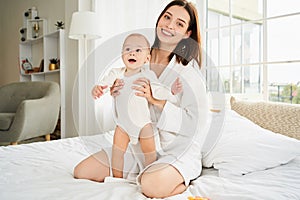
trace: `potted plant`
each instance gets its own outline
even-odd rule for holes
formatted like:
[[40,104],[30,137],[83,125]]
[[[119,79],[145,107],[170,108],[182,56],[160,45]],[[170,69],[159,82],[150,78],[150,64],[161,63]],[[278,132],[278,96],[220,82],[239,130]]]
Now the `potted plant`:
[[49,66],[49,70],[53,70],[58,69],[58,67],[59,59],[57,58],[53,58],[49,59],[50,62]]
[[64,29],[64,23],[61,21],[57,21],[55,25],[57,28],[57,30],[62,29]]

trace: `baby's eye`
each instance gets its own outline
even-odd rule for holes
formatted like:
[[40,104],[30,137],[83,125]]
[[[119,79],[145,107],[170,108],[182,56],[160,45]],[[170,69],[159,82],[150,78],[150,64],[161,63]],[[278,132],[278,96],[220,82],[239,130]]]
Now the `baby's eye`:
[[125,48],[124,50],[125,52],[129,52],[130,50],[130,48]]
[[142,52],[142,49],[136,49],[137,54],[138,53]]

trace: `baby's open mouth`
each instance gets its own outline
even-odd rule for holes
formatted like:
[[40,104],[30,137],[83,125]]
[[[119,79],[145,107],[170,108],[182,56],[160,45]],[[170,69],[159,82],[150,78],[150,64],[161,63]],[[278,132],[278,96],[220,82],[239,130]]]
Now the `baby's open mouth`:
[[134,59],[129,59],[129,61],[128,59],[129,63],[135,63],[137,61]]

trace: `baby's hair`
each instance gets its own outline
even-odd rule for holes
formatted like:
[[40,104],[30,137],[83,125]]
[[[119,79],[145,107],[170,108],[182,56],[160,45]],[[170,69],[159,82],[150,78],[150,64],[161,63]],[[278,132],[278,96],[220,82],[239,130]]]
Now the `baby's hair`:
[[150,50],[150,44],[148,40],[143,34],[137,33],[131,33],[133,34],[129,34],[126,38],[125,37],[124,44],[126,40],[131,37],[140,37],[144,39],[146,43],[148,49],[149,48]]

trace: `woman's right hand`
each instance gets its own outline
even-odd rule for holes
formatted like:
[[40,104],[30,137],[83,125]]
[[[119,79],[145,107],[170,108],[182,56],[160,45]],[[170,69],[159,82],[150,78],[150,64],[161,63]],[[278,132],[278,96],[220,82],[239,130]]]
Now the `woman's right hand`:
[[110,89],[111,96],[115,97],[119,95],[121,93],[118,91],[122,89],[124,85],[124,81],[121,79],[116,79],[114,83]]
[[145,97],[149,103],[154,105],[161,110],[163,109],[165,104],[166,104],[166,100],[162,100],[156,99],[153,97],[151,88],[150,83],[150,81],[146,78],[142,77],[144,78],[139,78],[133,82],[135,84],[140,86],[132,86],[132,89],[137,90],[136,95],[141,97]]

